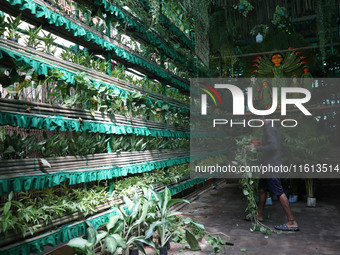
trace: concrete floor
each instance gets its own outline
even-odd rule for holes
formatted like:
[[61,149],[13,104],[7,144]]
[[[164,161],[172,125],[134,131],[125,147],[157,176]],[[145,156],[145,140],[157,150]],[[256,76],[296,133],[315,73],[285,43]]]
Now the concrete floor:
[[[300,200],[296,203],[291,204],[292,210],[298,222],[300,228],[300,232],[288,233],[279,235],[274,233],[268,236],[259,232],[251,233],[249,230],[251,223],[244,220],[246,203],[238,184],[227,184],[217,190],[212,190],[201,196],[190,205],[181,209],[184,215],[195,219],[204,224],[209,232],[223,232],[230,236],[223,239],[234,243],[234,246],[225,246],[221,254],[250,254],[255,255],[287,254],[292,255],[299,254],[304,254],[308,255],[315,254],[340,254],[340,207],[338,194],[340,194],[340,180],[322,180],[318,185],[317,207],[313,208],[306,207],[306,201]],[[271,227],[286,222],[284,213],[278,201],[274,201],[272,206],[267,206],[265,211],[266,215],[265,224]],[[172,243],[171,249],[169,254],[180,254],[185,255],[198,254],[212,254],[212,248],[204,239],[201,244],[202,251],[198,252],[189,251],[182,246]]]

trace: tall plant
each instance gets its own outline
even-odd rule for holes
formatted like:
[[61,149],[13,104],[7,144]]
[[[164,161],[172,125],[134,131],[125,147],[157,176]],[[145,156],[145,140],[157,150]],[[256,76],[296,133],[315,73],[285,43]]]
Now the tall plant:
[[13,40],[13,39],[17,41],[21,36],[18,32],[19,26],[22,23],[21,18],[21,14],[20,14],[15,18],[11,17],[7,17],[7,22],[8,34],[7,38]]
[[38,26],[40,27],[30,27],[27,29],[29,36],[25,41],[26,46],[31,47],[35,49],[40,45],[41,45],[41,40],[40,42],[39,37],[38,35],[42,28],[42,26]]
[[47,36],[44,32],[44,39],[43,37],[44,47],[44,52],[51,55],[54,55],[55,51],[56,53],[56,48],[54,47],[52,47],[55,39],[57,39],[53,37],[51,33],[47,34]]
[[159,248],[163,248],[171,237],[171,233],[170,228],[172,223],[176,221],[176,216],[182,214],[179,212],[173,212],[169,210],[169,207],[176,203],[182,202],[191,203],[187,200],[183,199],[172,199],[170,190],[166,187],[163,195],[153,190],[152,192],[155,198],[157,207],[156,208],[156,213],[155,215],[157,220],[151,224],[149,229],[146,232],[145,238],[147,239],[151,237],[157,231],[160,239]]

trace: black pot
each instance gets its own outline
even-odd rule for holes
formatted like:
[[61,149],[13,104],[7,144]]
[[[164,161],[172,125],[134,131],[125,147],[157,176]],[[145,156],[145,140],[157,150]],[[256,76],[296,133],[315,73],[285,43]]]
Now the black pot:
[[138,255],[138,248],[132,247],[134,248],[129,248],[129,255]]
[[168,254],[168,250],[167,245],[163,246],[165,247],[159,248],[160,254],[161,255],[167,255]]
[[9,38],[9,40],[13,41],[17,43],[18,43],[18,39],[16,38]]
[[143,247],[144,249],[144,243],[140,241],[137,241],[133,242]]
[[170,250],[171,246],[170,242],[172,241],[172,238],[170,237],[166,244],[167,248],[167,250]]

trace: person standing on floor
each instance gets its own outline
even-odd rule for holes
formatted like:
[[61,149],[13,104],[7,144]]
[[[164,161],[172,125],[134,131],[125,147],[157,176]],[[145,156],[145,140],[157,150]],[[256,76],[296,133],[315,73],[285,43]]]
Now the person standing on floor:
[[[271,192],[274,195],[278,195],[280,203],[288,219],[288,222],[274,227],[278,230],[289,231],[297,231],[299,230],[297,222],[294,217],[290,207],[288,199],[285,194],[283,190],[280,178],[274,174],[270,174],[265,176],[259,180],[259,184],[260,200],[259,202],[257,218],[259,221],[263,221],[264,219],[263,215],[265,203],[267,196],[267,191]],[[265,119],[264,122],[264,132],[262,142],[259,146],[250,145],[250,149],[254,148],[263,154],[263,165],[278,166],[282,165],[281,154],[282,150],[281,141],[281,135],[278,127],[275,126],[271,120]]]

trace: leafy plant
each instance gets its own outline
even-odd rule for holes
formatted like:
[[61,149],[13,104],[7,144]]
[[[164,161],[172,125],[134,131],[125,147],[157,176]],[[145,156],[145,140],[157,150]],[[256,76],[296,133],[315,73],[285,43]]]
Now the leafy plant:
[[13,205],[16,206],[20,207],[23,205],[13,200],[12,201],[13,196],[13,192],[10,192],[8,195],[7,201],[1,209],[0,207],[0,213],[1,211],[0,218],[0,223],[1,221],[0,228],[0,233],[4,233],[5,237],[7,237],[8,232],[10,229],[21,230],[23,229],[23,226],[18,222],[17,218],[12,216],[12,212],[11,208]]
[[118,240],[111,236],[108,236],[108,232],[104,231],[100,231],[98,232],[90,222],[86,220],[87,221],[85,221],[88,226],[87,231],[86,229],[87,235],[87,239],[79,238],[81,237],[75,238],[70,240],[67,245],[73,248],[77,255],[95,255],[95,248],[99,243],[103,247],[102,250],[101,254],[103,254],[105,245],[107,247],[111,254],[115,253],[118,245],[117,241]]
[[20,14],[15,18],[11,17],[7,17],[7,23],[8,33],[8,37],[6,38],[13,39],[19,39],[21,36],[18,32],[19,27],[22,22],[21,19],[21,14]]
[[163,196],[159,193],[155,191],[151,191],[155,197],[156,203],[157,204],[155,217],[156,221],[150,225],[150,228],[146,231],[145,236],[146,239],[150,238],[157,230],[160,240],[159,246],[164,247],[170,238],[171,236],[170,228],[170,224],[176,220],[175,216],[180,215],[180,212],[171,212],[169,209],[170,206],[176,203],[183,202],[189,203],[189,201],[182,199],[172,199],[170,191],[166,186]]
[[5,20],[5,16],[2,14],[0,14],[0,36],[2,36],[6,30],[7,24],[7,22]]
[[74,53],[68,48],[65,49],[64,48],[60,55],[61,59],[68,61],[72,61],[73,59],[73,57]]
[[148,218],[152,217],[154,210],[154,199],[153,201],[151,190],[143,188],[144,196],[139,196],[135,193],[132,201],[128,196],[122,196],[125,204],[118,208],[118,214],[123,221],[123,232],[122,234],[126,242],[126,247],[137,247],[144,255],[145,253],[144,248],[140,245],[139,245],[137,241],[144,243],[153,247],[156,245],[150,240],[150,237],[144,237],[145,228],[147,227]]
[[37,48],[41,43],[42,42],[38,39],[39,37],[38,35],[42,28],[42,26],[38,26],[40,27],[30,27],[27,29],[29,36],[29,38],[26,38],[25,41],[26,46],[34,48]]
[[238,5],[233,5],[234,10],[235,9],[238,9],[241,14],[245,17],[247,17],[248,13],[254,9],[254,6],[247,0],[240,0]]
[[305,179],[305,183],[306,187],[307,195],[309,198],[313,198],[314,196],[314,180],[312,179]]

